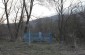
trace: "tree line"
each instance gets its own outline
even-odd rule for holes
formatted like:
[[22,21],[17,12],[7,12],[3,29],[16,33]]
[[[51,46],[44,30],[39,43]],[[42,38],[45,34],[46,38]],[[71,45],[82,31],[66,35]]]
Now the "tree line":
[[[4,20],[8,21],[7,22],[7,26],[10,36],[10,40],[12,41],[16,41],[19,36],[19,34],[22,34],[22,37],[28,30],[29,32],[29,27],[31,30],[31,31],[35,32],[39,31],[46,32],[50,32],[54,33],[55,38],[58,40],[59,40],[60,43],[67,42],[69,42],[74,41],[74,45],[76,45],[77,41],[84,41],[85,37],[84,36],[84,29],[85,31],[84,26],[84,22],[85,24],[84,19],[85,21],[84,17],[85,19],[84,15],[85,17],[84,13],[85,15],[84,11],[85,13],[85,8],[83,4],[84,3],[80,1],[74,5],[74,4],[71,3],[69,6],[70,7],[64,8],[64,5],[65,1],[63,0],[55,0],[49,1],[51,0],[45,0],[50,4],[54,5],[54,6],[56,10],[56,14],[57,12],[56,16],[58,16],[54,22],[53,19],[54,18],[48,19],[37,19],[37,21],[33,23],[36,23],[35,27],[31,27],[33,26],[29,24],[29,19],[30,19],[33,7],[35,4],[33,4],[34,0],[28,0],[30,1],[26,0],[20,0],[20,4],[18,5],[12,0],[2,0],[4,5],[4,11],[1,17],[0,22],[2,24]],[[10,16],[12,13],[10,12],[14,11],[15,12],[15,16],[13,18],[14,25],[13,29],[11,25],[10,27],[10,23],[9,19],[10,21]],[[42,3],[44,1],[40,0],[36,0]],[[73,40],[68,40],[71,38]],[[2,19],[5,18],[6,18],[6,19]],[[24,18],[25,17],[27,18]]]

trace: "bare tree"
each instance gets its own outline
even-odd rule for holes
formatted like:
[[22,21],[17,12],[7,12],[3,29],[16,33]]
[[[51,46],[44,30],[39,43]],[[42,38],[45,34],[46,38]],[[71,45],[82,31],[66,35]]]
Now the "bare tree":
[[31,0],[30,5],[30,10],[28,14],[28,11],[27,6],[25,2],[25,0],[24,1],[25,5],[25,9],[27,16],[26,27],[25,25],[24,33],[27,32],[27,28],[29,28],[27,26],[29,22],[30,17],[32,12],[33,4],[34,0]]
[[8,10],[8,4],[9,0],[3,0],[3,2],[5,9],[4,8],[5,12],[7,21],[7,24],[10,36],[12,37],[11,28],[10,27],[9,16],[12,6],[12,4],[13,0],[12,0],[10,8]]
[[25,26],[26,24],[24,31],[24,33],[27,32],[27,27],[28,29],[27,25],[28,25],[31,14],[33,5],[33,1],[35,0],[31,0],[30,5],[30,11],[28,13],[28,9],[27,6],[29,5],[26,4],[26,0],[23,0],[23,4],[21,5],[23,5],[21,9],[21,14],[20,19],[16,30],[15,41],[17,38],[19,33],[20,27],[23,21],[24,12],[26,11],[27,16],[26,14],[27,18],[27,20]]
[[59,33],[60,41],[61,43],[64,39],[64,35],[63,28],[64,28],[63,24],[64,20],[63,16],[64,14],[63,15],[64,10],[63,6],[64,4],[64,0],[53,0],[55,4],[57,13],[58,13],[58,23]]

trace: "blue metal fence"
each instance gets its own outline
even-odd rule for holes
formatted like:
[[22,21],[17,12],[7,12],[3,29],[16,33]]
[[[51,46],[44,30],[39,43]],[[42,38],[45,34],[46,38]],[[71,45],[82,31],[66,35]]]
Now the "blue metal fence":
[[45,42],[52,43],[52,33],[40,33],[42,32],[37,33],[33,33],[27,32],[26,34],[25,32],[23,39],[25,42],[29,42],[30,43],[34,41],[39,42]]

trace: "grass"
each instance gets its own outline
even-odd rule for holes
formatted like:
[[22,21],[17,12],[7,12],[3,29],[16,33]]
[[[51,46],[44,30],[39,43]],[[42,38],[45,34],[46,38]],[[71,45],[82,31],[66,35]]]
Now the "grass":
[[[29,47],[28,43],[23,42],[19,41],[13,42],[4,41],[0,41],[0,55],[75,55],[76,54],[75,51],[71,51],[68,49],[71,49],[67,46],[62,46],[59,50],[59,44],[57,43],[47,44],[49,43],[32,43]],[[82,50],[78,49],[77,52],[79,54],[84,54],[85,55],[85,50]],[[60,49],[61,49],[61,50],[60,51]]]
[[1,41],[0,44],[0,55],[59,55],[58,51],[57,53],[56,44],[55,43],[51,44],[45,43],[34,43],[29,46],[28,44],[23,42],[20,42],[16,41],[18,42],[13,42]]

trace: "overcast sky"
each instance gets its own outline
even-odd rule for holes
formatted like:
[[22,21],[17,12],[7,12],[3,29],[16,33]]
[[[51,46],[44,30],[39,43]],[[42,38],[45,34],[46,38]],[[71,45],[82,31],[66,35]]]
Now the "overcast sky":
[[[49,4],[46,5],[48,6],[44,6],[36,4],[36,5],[33,6],[32,14],[34,17],[31,17],[33,18],[29,20],[36,19],[35,16],[36,17],[39,17],[37,18],[42,17],[51,16],[56,14],[56,10],[55,10],[54,6],[53,6]],[[81,1],[85,1],[85,0],[74,0],[73,3],[72,0],[66,0],[64,4],[64,8],[68,7],[69,6],[71,2],[74,4],[75,3],[77,3]],[[4,8],[3,2],[2,4],[2,0],[0,0],[0,15],[2,15],[4,11],[3,7]],[[36,3],[40,3],[37,1],[33,2]],[[13,14],[10,16],[13,17],[15,15]],[[17,1],[17,2],[18,2],[19,1]],[[5,22],[6,24],[6,21]],[[15,1],[16,1],[16,0],[15,0]]]

